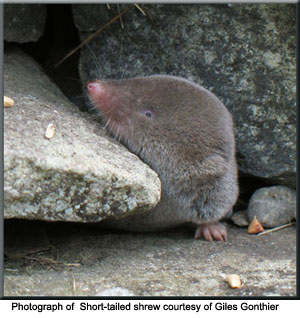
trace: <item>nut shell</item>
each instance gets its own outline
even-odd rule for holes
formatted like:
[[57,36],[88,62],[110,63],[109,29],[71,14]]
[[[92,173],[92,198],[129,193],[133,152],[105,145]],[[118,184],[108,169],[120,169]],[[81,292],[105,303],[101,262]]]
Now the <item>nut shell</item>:
[[248,228],[248,233],[251,234],[256,234],[264,231],[264,229],[260,222],[257,220],[256,216],[255,216],[250,224]]

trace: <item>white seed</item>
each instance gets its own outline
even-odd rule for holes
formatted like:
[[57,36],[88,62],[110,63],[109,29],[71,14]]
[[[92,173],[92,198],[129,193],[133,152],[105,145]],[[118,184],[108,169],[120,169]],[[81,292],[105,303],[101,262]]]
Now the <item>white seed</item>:
[[12,107],[14,104],[14,100],[6,96],[4,96],[4,107]]
[[226,275],[226,279],[229,284],[231,288],[240,288],[242,285],[241,279],[240,279],[239,275],[235,274],[228,274],[230,275]]
[[55,133],[55,127],[53,123],[50,123],[47,127],[45,133],[45,138],[50,139],[54,137]]

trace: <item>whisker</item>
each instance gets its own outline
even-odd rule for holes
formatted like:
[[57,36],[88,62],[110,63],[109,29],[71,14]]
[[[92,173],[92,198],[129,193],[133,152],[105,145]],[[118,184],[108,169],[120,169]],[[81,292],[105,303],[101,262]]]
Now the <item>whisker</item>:
[[111,118],[110,116],[106,123],[104,127],[105,130],[108,126],[111,120]]
[[120,144],[122,136],[122,135],[120,133],[118,141]]
[[93,120],[98,120],[99,119],[103,120],[103,117],[102,117],[100,112],[98,111],[93,111],[92,113],[91,111],[91,116]]
[[88,43],[87,46],[87,47],[92,57],[92,60],[96,69],[98,74],[100,78],[102,73],[103,75],[104,67],[101,61],[96,57],[95,53],[92,49]]
[[75,95],[77,96],[72,96],[73,99],[80,100],[85,99],[88,97],[84,95]]
[[120,125],[118,125],[116,136],[116,139],[118,137],[120,129]]
[[103,115],[108,116],[106,117],[111,117],[109,115],[114,112],[113,111],[111,108],[111,110],[105,111],[106,112],[101,111]]
[[68,79],[74,81],[79,82],[81,84],[82,83],[80,78],[72,77],[74,76],[69,76]]

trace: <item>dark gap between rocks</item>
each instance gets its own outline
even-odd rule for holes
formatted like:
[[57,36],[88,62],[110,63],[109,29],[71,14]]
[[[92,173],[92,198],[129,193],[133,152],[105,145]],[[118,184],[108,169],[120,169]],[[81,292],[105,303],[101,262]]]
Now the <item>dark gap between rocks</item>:
[[239,173],[239,197],[237,202],[235,206],[234,207],[234,211],[245,210],[246,210],[250,199],[252,195],[256,190],[260,188],[273,186],[273,184],[267,183],[264,179],[257,177],[249,175],[246,175],[240,172]]
[[87,111],[85,104],[85,100],[83,96],[82,87],[78,69],[80,54],[80,49],[76,52],[56,68],[54,68],[55,64],[59,61],[80,43],[79,33],[73,21],[72,9],[72,5],[68,4],[47,4],[47,15],[45,29],[43,36],[36,42],[32,42],[21,44],[16,44],[16,46],[24,51],[31,56],[44,68],[45,72],[57,85],[70,100],[73,103],[78,106],[81,111]]

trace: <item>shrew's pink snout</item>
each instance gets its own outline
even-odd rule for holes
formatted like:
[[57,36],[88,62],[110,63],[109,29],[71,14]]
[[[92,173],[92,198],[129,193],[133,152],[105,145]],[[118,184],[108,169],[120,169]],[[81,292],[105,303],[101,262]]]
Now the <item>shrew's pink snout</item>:
[[102,96],[101,95],[105,94],[106,91],[103,84],[99,81],[88,81],[87,84],[87,89],[90,96],[93,100],[98,98]]
[[90,98],[94,105],[104,112],[110,109],[114,106],[116,97],[116,92],[114,92],[112,87],[106,83],[98,80],[93,80],[95,81],[88,81],[87,84],[87,91]]

